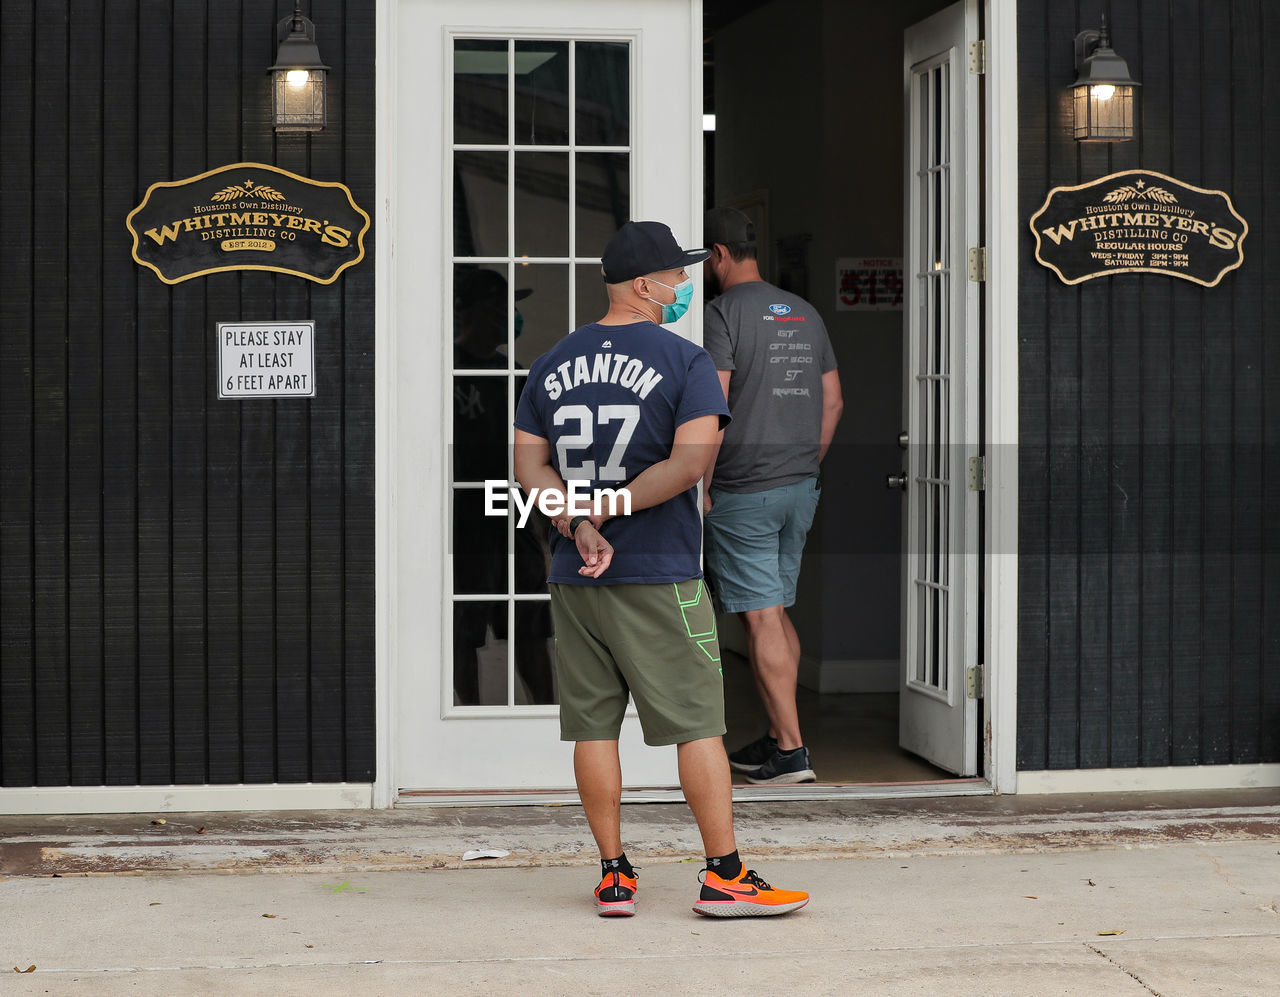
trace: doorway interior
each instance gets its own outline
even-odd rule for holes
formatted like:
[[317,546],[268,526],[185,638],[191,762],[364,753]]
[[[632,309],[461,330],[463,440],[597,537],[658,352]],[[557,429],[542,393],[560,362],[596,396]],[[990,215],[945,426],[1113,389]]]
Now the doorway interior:
[[[793,616],[803,651],[798,702],[804,736],[821,784],[937,783],[958,777],[899,746],[904,526],[902,492],[885,489],[886,472],[902,467],[904,303],[843,298],[837,262],[904,259],[904,174],[903,41],[905,30],[952,5],[950,0],[904,0],[895,4],[854,4],[811,0],[704,0],[705,203],[738,207],[756,221],[762,271],[768,280],[811,301],[824,317],[840,369],[846,410],[823,470],[823,501],[808,542]],[[721,618],[730,749],[757,737],[767,722],[751,679],[741,628],[733,618]]]

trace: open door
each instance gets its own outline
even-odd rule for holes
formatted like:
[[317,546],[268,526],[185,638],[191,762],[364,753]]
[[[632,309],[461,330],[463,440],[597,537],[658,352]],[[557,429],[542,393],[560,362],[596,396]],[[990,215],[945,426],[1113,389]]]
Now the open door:
[[904,471],[888,480],[904,494],[900,706],[900,746],[959,776],[977,774],[978,689],[975,669],[978,663],[979,495],[981,468],[979,462],[979,282],[969,278],[969,248],[978,245],[979,215],[978,77],[970,72],[970,48],[978,32],[978,0],[962,0],[905,32],[906,192],[905,265],[909,282],[904,311]]

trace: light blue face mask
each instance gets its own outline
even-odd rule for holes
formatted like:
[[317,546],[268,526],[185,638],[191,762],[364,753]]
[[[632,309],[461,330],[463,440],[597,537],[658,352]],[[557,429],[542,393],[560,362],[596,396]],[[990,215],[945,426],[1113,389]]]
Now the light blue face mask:
[[651,298],[646,299],[662,305],[661,324],[673,323],[683,316],[691,303],[694,290],[691,276],[677,286],[673,286],[648,278],[653,283],[672,289],[676,295],[676,301],[671,304],[663,304]]

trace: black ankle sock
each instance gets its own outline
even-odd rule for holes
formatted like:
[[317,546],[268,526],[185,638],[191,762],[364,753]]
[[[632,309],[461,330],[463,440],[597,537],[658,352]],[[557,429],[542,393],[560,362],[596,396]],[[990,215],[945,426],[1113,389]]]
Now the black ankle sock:
[[727,855],[718,857],[706,857],[706,867],[708,871],[714,872],[723,879],[730,880],[737,878],[742,873],[742,864],[737,849]]
[[783,749],[780,747],[777,749],[780,754],[784,756],[790,756],[799,751],[803,750],[804,746],[802,745],[793,749]]
[[630,878],[635,878],[635,871],[624,852],[620,857],[612,859],[601,859],[602,877],[606,876],[612,872],[618,872]]

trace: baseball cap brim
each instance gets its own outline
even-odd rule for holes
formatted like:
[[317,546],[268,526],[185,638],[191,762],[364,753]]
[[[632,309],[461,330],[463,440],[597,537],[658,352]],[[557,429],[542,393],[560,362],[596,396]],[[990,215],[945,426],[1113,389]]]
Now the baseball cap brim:
[[680,257],[671,261],[668,265],[665,266],[661,269],[668,270],[674,270],[703,262],[710,257],[711,253],[709,249],[685,250]]

